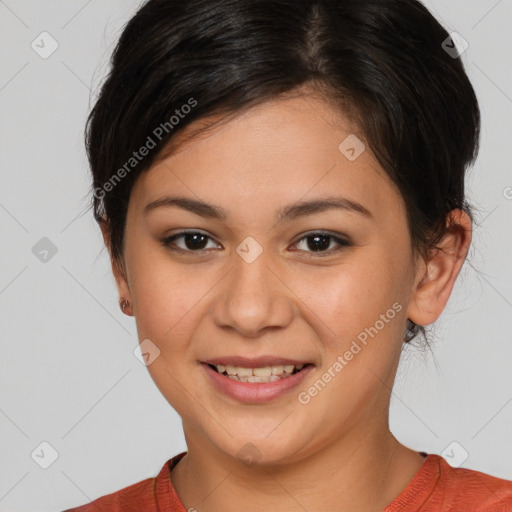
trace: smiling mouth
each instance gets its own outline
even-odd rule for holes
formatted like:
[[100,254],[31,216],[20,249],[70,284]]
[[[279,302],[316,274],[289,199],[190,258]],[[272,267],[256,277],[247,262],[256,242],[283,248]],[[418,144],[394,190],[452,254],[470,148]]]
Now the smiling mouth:
[[304,368],[312,365],[309,364],[289,365],[275,365],[257,368],[247,368],[236,366],[217,364],[208,364],[213,370],[232,380],[241,382],[258,383],[264,383],[273,382],[287,378],[299,372]]

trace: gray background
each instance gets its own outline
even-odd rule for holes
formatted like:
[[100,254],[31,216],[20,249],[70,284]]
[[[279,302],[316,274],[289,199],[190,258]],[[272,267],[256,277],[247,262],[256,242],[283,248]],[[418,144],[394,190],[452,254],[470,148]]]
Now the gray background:
[[[0,254],[0,511],[59,511],[91,500],[148,477],[155,476],[167,459],[186,449],[179,418],[156,389],[145,368],[132,354],[137,342],[134,319],[122,315],[106,251],[102,249],[102,236],[87,208],[89,180],[82,135],[86,116],[122,26],[133,14],[138,2],[130,0],[47,0],[43,1],[0,0],[0,126],[0,224],[2,244]],[[482,150],[479,159],[469,175],[468,194],[480,211],[471,251],[448,305],[436,327],[433,353],[408,349],[404,354],[392,400],[390,425],[397,438],[414,449],[443,454],[452,441],[459,443],[451,454],[461,459],[462,448],[470,454],[461,466],[512,479],[512,277],[511,266],[512,176],[510,162],[512,80],[510,68],[512,0],[432,0],[425,3],[450,32],[457,31],[470,43],[463,59],[481,103],[483,118]],[[58,49],[45,60],[30,45],[45,30],[58,42]],[[44,236],[58,248],[42,262],[32,249]],[[59,455],[47,470],[39,466],[52,452],[39,443],[47,441]]]

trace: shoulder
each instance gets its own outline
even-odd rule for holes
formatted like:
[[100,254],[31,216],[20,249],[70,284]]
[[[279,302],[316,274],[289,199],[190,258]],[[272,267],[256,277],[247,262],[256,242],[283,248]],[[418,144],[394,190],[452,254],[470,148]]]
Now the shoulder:
[[152,512],[158,510],[153,506],[156,504],[155,497],[156,478],[149,478],[99,498],[88,504],[66,510],[65,512],[133,512],[142,510]]
[[442,456],[430,454],[430,457],[438,464],[439,472],[438,490],[442,492],[443,498],[446,504],[450,503],[451,509],[455,512],[461,510],[471,510],[475,512],[512,512],[512,481],[496,477],[479,471],[463,468],[453,468]]
[[173,457],[165,463],[156,477],[149,478],[133,484],[115,492],[101,497],[87,504],[73,508],[68,509],[62,512],[157,512],[161,510],[177,511],[181,512],[182,507],[172,487],[170,479],[171,469],[185,454],[185,451]]

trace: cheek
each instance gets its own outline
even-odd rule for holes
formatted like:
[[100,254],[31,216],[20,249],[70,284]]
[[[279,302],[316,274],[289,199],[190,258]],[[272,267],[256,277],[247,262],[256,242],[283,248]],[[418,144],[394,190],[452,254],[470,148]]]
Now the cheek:
[[168,345],[170,340],[183,339],[183,335],[179,335],[194,323],[195,318],[204,303],[201,299],[215,286],[215,273],[199,270],[196,265],[175,264],[160,248],[146,251],[134,251],[130,262],[132,271],[131,288],[135,304],[137,324],[140,336],[158,340],[163,349]]
[[316,324],[323,325],[320,330],[325,331],[327,338],[332,339],[336,348],[342,348],[348,339],[356,336],[366,328],[370,327],[391,309],[387,316],[396,319],[399,307],[393,305],[402,300],[399,262],[393,262],[390,256],[376,247],[374,251],[369,248],[356,252],[342,264],[326,269],[317,269],[313,272],[303,272],[294,277],[295,282],[291,287],[316,317]]
[[193,389],[189,389],[188,373],[190,369],[190,348],[198,321],[198,315],[206,314],[202,309],[204,303],[200,300],[211,287],[206,281],[193,276],[167,261],[161,262],[155,256],[150,265],[139,265],[139,270],[132,281],[132,291],[136,301],[136,324],[139,341],[148,339],[157,347],[152,349],[159,355],[146,367],[150,375],[160,392],[172,407],[185,419],[192,421],[192,418],[188,418],[191,397],[194,393]]

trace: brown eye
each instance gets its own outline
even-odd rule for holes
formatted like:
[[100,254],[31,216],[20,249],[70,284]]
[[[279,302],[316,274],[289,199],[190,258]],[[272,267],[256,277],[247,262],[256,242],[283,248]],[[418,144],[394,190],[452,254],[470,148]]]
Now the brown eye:
[[[303,248],[298,250],[312,255],[325,256],[331,255],[353,244],[346,239],[327,233],[316,232],[304,236],[295,244],[296,246],[304,242]],[[204,233],[193,231],[184,231],[161,240],[161,244],[172,251],[180,253],[200,253],[208,251],[216,247],[208,247],[208,242],[214,240]],[[181,245],[176,243],[177,240],[181,240]]]
[[[201,252],[208,248],[207,245],[208,241],[213,239],[204,233],[193,231],[179,233],[166,238],[161,241],[162,245],[163,245],[171,250],[184,253],[187,252]],[[182,246],[176,246],[176,240],[178,240],[182,238]]]
[[[352,245],[348,240],[326,233],[313,233],[305,236],[298,241],[295,245],[298,245],[305,240],[304,248],[299,250],[312,253],[324,253],[328,255],[341,250]],[[334,248],[330,245],[334,242]],[[319,254],[322,256],[325,254]]]

